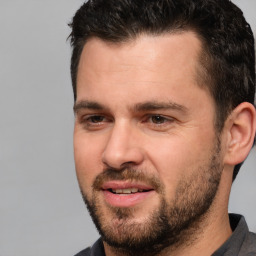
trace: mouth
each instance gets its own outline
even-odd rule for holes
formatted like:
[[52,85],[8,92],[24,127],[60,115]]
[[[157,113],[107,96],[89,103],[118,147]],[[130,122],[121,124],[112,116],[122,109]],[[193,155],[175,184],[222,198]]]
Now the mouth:
[[110,181],[112,182],[107,182],[103,184],[102,189],[105,201],[108,204],[115,207],[131,207],[143,202],[151,195],[156,191],[151,187],[147,185],[143,184],[139,184],[131,183],[120,181]]
[[137,188],[133,187],[135,188],[116,189],[108,189],[108,191],[114,194],[127,195],[137,193],[141,193],[150,191],[150,188],[149,190],[145,190]]

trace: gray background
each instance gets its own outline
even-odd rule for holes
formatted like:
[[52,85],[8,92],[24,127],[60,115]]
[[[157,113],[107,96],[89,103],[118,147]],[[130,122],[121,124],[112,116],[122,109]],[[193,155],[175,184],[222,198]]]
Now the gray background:
[[[76,180],[73,160],[72,137],[74,117],[72,111],[73,99],[69,71],[70,46],[66,39],[70,31],[67,25],[74,13],[82,3],[82,0],[16,0],[8,1],[1,0],[0,7],[0,83],[1,87],[0,100],[0,200],[0,256],[59,256],[72,255],[92,243],[98,236],[87,212],[80,196]],[[254,149],[251,153],[239,176],[233,187],[230,204],[230,211],[237,212],[245,215],[251,230],[256,231],[256,188],[255,184],[256,178],[256,150]],[[248,20],[256,33],[256,0],[238,0],[234,1],[243,9]]]

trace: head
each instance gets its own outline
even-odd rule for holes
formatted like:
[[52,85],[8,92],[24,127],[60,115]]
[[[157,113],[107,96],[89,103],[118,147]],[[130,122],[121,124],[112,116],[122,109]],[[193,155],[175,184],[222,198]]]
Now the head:
[[[78,176],[81,189],[91,214],[104,239],[111,245],[125,250],[124,244],[137,251],[155,243],[155,253],[171,244],[177,244],[186,238],[186,231],[194,229],[211,206],[217,193],[223,169],[223,156],[221,150],[221,138],[225,123],[234,109],[244,102],[254,103],[255,87],[255,71],[254,42],[252,32],[239,9],[228,0],[161,0],[157,1],[139,0],[97,0],[89,1],[81,7],[73,18],[71,38],[73,49],[71,64],[71,71],[77,117],[75,132],[75,157]],[[136,189],[142,188],[145,199],[131,197],[131,201],[127,196],[123,203],[114,198],[120,187],[127,189],[127,182]],[[191,124],[192,116],[197,118],[198,125]],[[241,165],[237,165],[233,175],[234,179]],[[106,217],[111,217],[114,232]],[[81,150],[81,143],[84,139],[85,151]],[[141,206],[149,213],[145,218]],[[124,234],[141,233],[141,237]],[[196,147],[201,135],[204,139]],[[186,156],[186,161],[181,161],[181,155]],[[152,203],[146,204],[149,197]],[[121,69],[127,65],[132,68]],[[171,81],[168,87],[165,81]],[[175,84],[179,80],[180,88]],[[144,84],[146,76],[148,84]],[[173,186],[168,188],[168,182]],[[193,93],[197,97],[190,97]]]
[[[76,90],[78,66],[83,47],[90,38],[95,37],[108,42],[117,43],[132,41],[142,34],[147,34],[156,36],[168,33],[177,33],[187,31],[194,31],[200,39],[203,46],[200,61],[200,66],[198,70],[198,78],[199,84],[206,87],[205,89],[209,91],[215,102],[216,110],[216,130],[220,132],[229,113],[242,102],[249,102],[254,104],[255,90],[255,63],[254,40],[252,31],[249,25],[244,18],[241,10],[230,1],[207,0],[191,1],[184,0],[180,1],[171,0],[153,1],[135,1],[131,0],[119,1],[89,0],[78,10],[71,23],[72,31],[70,36],[73,49],[71,64],[71,73],[74,96],[76,101]],[[235,166],[233,180],[234,180],[242,164]]]

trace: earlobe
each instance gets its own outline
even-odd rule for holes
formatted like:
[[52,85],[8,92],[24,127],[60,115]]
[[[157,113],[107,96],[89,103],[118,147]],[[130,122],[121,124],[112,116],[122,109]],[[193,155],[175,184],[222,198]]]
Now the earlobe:
[[228,134],[227,138],[226,151],[225,158],[224,159],[226,164],[231,165],[236,165],[244,161],[249,153],[252,147],[255,135],[256,129],[256,112],[255,107],[251,104],[247,102],[243,102],[234,109],[230,115],[226,123],[226,130]]

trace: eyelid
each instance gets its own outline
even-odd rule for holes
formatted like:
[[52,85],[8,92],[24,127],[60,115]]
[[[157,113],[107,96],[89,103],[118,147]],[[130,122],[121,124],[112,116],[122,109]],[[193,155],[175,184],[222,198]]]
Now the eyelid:
[[[112,122],[112,119],[108,115],[100,113],[88,113],[86,114],[81,114],[81,115],[77,117],[77,119],[80,125],[82,125],[85,130],[97,130],[102,129],[107,126],[108,126],[108,124]],[[101,118],[102,116],[103,120],[101,120],[94,122],[92,120],[93,117],[97,118],[97,117]]]
[[87,121],[91,119],[92,118],[97,117],[101,117],[105,120],[110,120],[110,118],[104,114],[96,113],[94,114],[90,114],[82,115],[81,118],[83,120],[87,120]]
[[[176,119],[172,117],[160,114],[147,114],[143,120],[143,123],[148,126],[152,128],[153,129],[165,129],[170,127]],[[159,117],[163,119],[163,122],[160,121],[159,123],[155,122],[153,122],[152,118],[154,117]]]
[[175,118],[161,114],[147,114],[146,116],[145,114],[145,119],[148,119],[154,117],[160,117],[168,121],[168,120],[171,121],[175,119]]
[[[112,116],[102,113],[85,113],[78,116],[77,117],[78,122],[84,127],[84,129],[93,131],[94,130],[100,130],[106,128],[114,122],[114,118]],[[148,127],[148,129],[163,131],[172,127],[175,120],[176,120],[174,117],[162,114],[154,113],[149,113],[142,116],[138,119],[136,118],[141,124],[144,128]],[[159,121],[158,119],[153,120],[151,119],[155,117],[160,117]],[[96,118],[94,121],[91,119],[95,117]],[[97,118],[99,118],[98,122]]]

